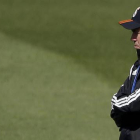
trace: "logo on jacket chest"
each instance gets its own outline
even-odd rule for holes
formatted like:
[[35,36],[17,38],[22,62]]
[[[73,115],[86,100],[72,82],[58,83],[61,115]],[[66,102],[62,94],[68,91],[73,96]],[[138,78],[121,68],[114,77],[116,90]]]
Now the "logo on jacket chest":
[[133,71],[132,74],[132,75],[136,75],[137,71],[137,69]]

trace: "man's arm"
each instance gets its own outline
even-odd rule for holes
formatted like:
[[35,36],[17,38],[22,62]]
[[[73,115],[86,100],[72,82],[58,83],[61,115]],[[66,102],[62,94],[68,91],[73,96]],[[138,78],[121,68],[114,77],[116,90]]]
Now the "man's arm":
[[128,96],[129,96],[131,90],[130,87],[130,77],[128,77],[125,81],[123,85],[122,85],[117,93],[113,95],[113,97],[111,101],[112,108],[111,111],[111,116],[114,120],[117,126],[120,127],[121,127],[123,122],[124,118],[125,115],[128,110],[128,108],[126,108],[126,110],[121,109],[117,107],[116,106],[116,102],[117,104],[118,100],[122,101],[123,99],[124,98]]
[[123,97],[119,99],[118,100],[115,96],[114,99],[112,99],[113,105],[113,107],[114,107],[123,112],[140,112],[140,88],[136,90],[134,92],[128,96]]

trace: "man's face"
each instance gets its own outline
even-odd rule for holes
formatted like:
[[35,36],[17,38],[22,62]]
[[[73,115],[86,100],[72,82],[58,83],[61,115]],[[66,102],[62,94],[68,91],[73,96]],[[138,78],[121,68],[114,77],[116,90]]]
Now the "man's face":
[[131,39],[134,43],[134,48],[136,49],[140,49],[140,28],[138,28],[131,31],[133,32],[131,38]]

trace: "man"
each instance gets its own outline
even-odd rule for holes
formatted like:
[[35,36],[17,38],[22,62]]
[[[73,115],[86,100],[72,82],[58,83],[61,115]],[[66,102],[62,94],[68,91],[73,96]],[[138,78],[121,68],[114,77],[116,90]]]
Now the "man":
[[134,43],[134,48],[136,49],[138,57],[138,59],[131,68],[130,70],[130,74],[126,80],[125,81],[123,85],[122,85],[117,93],[113,95],[113,97],[111,101],[112,107],[111,112],[111,116],[114,120],[116,124],[120,129],[120,133],[121,132],[119,140],[140,140],[140,56],[139,58],[140,54],[140,7],[136,9],[136,10],[134,13],[132,18],[128,20],[120,21],[119,24],[123,26],[123,27],[127,29],[132,30],[132,34],[131,39]]

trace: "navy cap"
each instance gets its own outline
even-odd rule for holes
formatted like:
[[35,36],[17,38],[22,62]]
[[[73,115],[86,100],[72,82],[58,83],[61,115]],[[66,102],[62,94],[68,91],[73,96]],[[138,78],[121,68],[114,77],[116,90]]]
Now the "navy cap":
[[131,30],[138,28],[140,28],[140,7],[138,7],[134,13],[131,19],[120,21],[119,24],[123,26],[125,28]]

